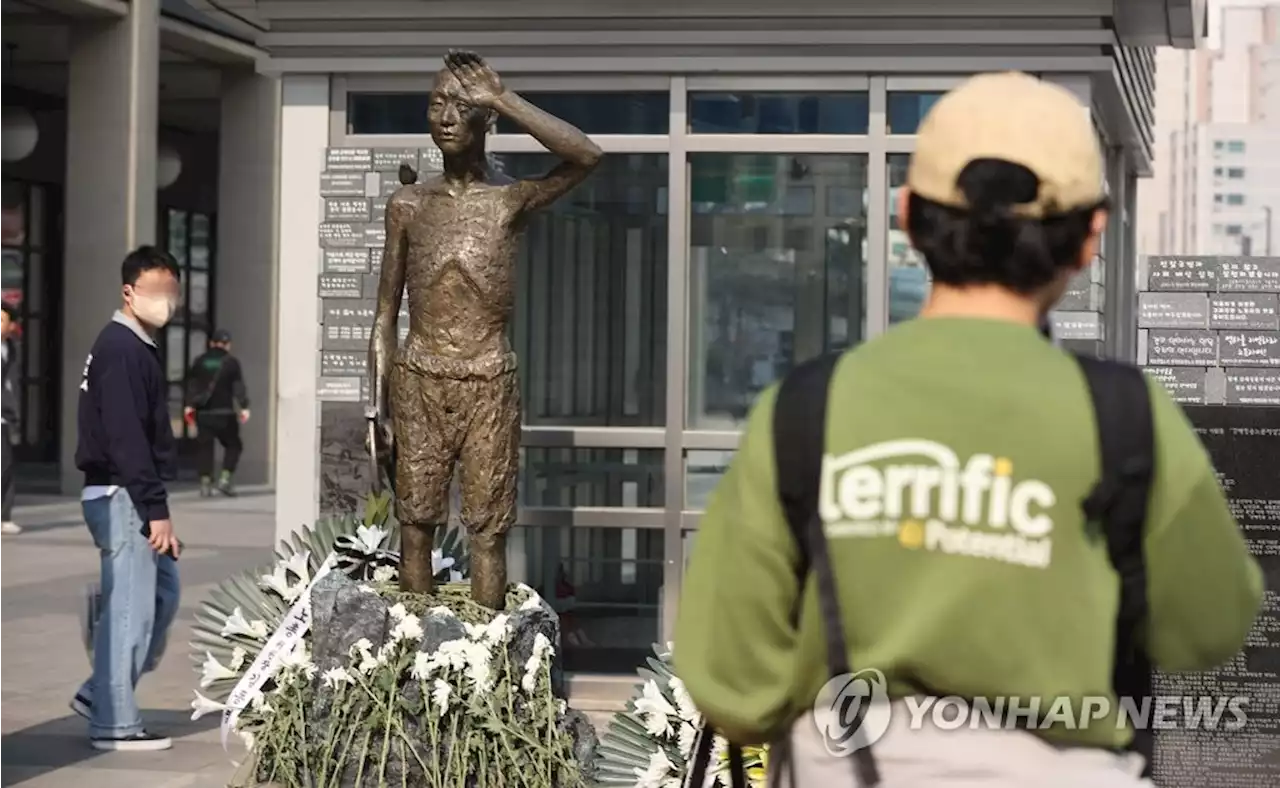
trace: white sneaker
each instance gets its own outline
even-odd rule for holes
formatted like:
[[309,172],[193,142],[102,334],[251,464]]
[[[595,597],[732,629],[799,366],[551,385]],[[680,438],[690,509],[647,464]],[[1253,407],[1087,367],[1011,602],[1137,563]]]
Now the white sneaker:
[[11,521],[4,521],[0,526],[0,533],[7,535],[14,535],[22,533],[23,529],[18,525]]
[[91,745],[94,749],[102,751],[121,751],[128,752],[169,750],[172,746],[172,742],[169,737],[153,734],[143,731],[136,734],[118,738],[114,737],[92,738]]

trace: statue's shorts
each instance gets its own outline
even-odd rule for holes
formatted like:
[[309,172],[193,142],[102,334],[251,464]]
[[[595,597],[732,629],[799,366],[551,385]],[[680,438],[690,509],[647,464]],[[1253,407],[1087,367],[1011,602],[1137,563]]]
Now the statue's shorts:
[[475,363],[423,357],[404,347],[393,366],[390,382],[391,408],[395,432],[397,515],[401,523],[442,524],[448,520],[450,488],[456,466],[459,471],[461,502],[460,517],[473,540],[499,536],[511,527],[516,520],[521,408],[518,379],[513,353]]

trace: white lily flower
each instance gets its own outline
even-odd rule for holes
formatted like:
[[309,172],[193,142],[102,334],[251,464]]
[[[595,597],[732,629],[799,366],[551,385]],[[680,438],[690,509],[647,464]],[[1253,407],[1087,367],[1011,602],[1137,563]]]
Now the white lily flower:
[[294,584],[290,583],[287,572],[287,567],[283,564],[278,564],[272,573],[260,576],[260,585],[274,592],[288,602],[294,602],[303,592],[304,588],[303,584]]
[[494,617],[486,627],[484,637],[487,641],[493,644],[500,644],[504,642],[510,630],[508,625],[509,617],[504,613],[500,613]]
[[325,686],[331,688],[335,688],[340,685],[354,683],[354,679],[346,669],[341,667],[337,667],[325,672],[322,677]]
[[442,605],[440,606],[435,606],[427,611],[427,615],[431,616],[454,617],[455,614],[448,608]]
[[432,552],[433,575],[437,574],[445,569],[451,568],[454,565],[455,561],[452,557],[444,558],[442,550],[437,549]]
[[425,681],[430,678],[432,671],[432,665],[429,653],[417,652],[414,657],[413,664],[410,673],[413,679],[419,681]]
[[389,608],[388,613],[393,619],[399,621],[409,614],[403,603],[398,603]]
[[234,671],[239,671],[244,664],[247,658],[247,653],[243,647],[236,646],[233,650],[229,664],[230,669]]
[[354,656],[358,653],[366,653],[371,651],[373,647],[371,642],[366,638],[361,638],[354,643],[349,650],[349,655]]
[[463,625],[469,639],[476,641],[484,640],[487,629],[484,625],[474,624],[464,622]]
[[240,607],[236,607],[226,621],[220,633],[223,637],[238,635],[259,640],[265,640],[269,635],[265,622],[256,619],[252,622],[246,621]]
[[668,684],[674,698],[680,719],[698,726],[701,721],[701,716],[697,709],[682,680],[673,676]]
[[672,764],[661,749],[651,754],[648,766],[644,769],[637,768],[632,771],[637,778],[636,788],[664,788],[673,769]]
[[398,575],[396,568],[391,566],[380,566],[375,568],[372,577],[373,581],[381,583],[389,583],[395,581]]
[[466,674],[473,684],[477,692],[485,693],[490,689],[492,678],[490,663],[490,653],[488,649],[478,644],[472,644],[472,648],[468,652],[468,662],[466,670]]
[[195,698],[190,705],[193,710],[191,721],[196,721],[207,714],[216,713],[220,713],[228,709],[227,705],[209,698],[196,691]]
[[210,652],[206,651],[206,659],[202,666],[202,676],[199,685],[202,688],[207,688],[217,681],[227,679],[232,679],[237,677],[237,672],[222,665]]
[[292,556],[286,561],[284,565],[286,569],[294,575],[299,578],[300,584],[304,589],[310,582],[310,572],[309,565],[310,555],[309,551],[303,551]]
[[647,731],[654,736],[666,736],[672,733],[671,722],[673,718],[678,718],[678,712],[663,696],[656,682],[649,680],[644,685],[642,697],[635,701],[635,711],[641,718]]
[[358,526],[356,533],[356,538],[361,549],[367,554],[373,554],[377,552],[381,546],[387,535],[388,532],[376,526]]
[[419,640],[423,637],[424,631],[421,625],[420,620],[417,616],[410,614],[406,614],[399,621],[393,629],[391,635],[393,641],[406,640],[415,642]]
[[681,756],[687,760],[690,756],[697,736],[698,730],[695,726],[687,722],[681,724],[678,736],[678,745]]
[[432,702],[439,713],[441,717],[450,706],[451,687],[444,680],[436,679],[433,684],[431,696]]

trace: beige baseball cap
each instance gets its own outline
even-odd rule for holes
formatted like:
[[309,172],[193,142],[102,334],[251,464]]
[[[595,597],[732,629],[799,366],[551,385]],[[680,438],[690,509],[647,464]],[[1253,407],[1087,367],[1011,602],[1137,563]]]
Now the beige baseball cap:
[[1043,218],[1099,204],[1105,198],[1103,158],[1092,122],[1084,106],[1067,89],[1018,71],[975,75],[939,99],[921,123],[906,182],[909,189],[924,198],[953,208],[967,209],[966,198],[957,186],[959,175],[970,162],[980,159],[999,159],[1027,167],[1041,182],[1036,201],[1012,207],[1014,214],[1028,218]]

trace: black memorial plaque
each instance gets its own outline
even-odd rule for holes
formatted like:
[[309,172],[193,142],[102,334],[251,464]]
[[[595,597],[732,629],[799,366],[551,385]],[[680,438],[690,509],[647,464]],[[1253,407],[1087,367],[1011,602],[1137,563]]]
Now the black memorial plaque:
[[1265,330],[1280,331],[1280,296],[1273,293],[1224,293],[1210,296],[1210,328]]
[[1271,405],[1280,406],[1280,369],[1251,369],[1229,368],[1224,371],[1226,387],[1225,398],[1227,404],[1253,405]]
[[372,321],[364,324],[355,325],[327,324],[323,326],[322,343],[322,350],[345,351],[367,351],[369,347],[372,333]]
[[364,398],[357,401],[321,402],[320,445],[320,496],[319,507],[321,516],[344,515],[360,511],[372,487],[369,458],[365,445],[366,423],[364,416]]
[[368,249],[370,268],[370,272],[380,276],[383,252],[383,247],[373,247]]
[[360,402],[362,389],[361,384],[362,379],[358,377],[319,377],[317,384],[317,398],[323,402]]
[[1138,327],[1144,328],[1204,329],[1208,327],[1209,309],[1209,297],[1202,293],[1154,292],[1138,293]]
[[371,218],[371,200],[364,198],[331,198],[325,200],[325,221],[340,221],[369,222]]
[[378,199],[382,201],[385,209],[386,200],[404,185],[400,183],[396,174],[386,173],[378,173],[377,175],[380,179],[380,190]]
[[323,269],[325,273],[337,273],[364,274],[370,271],[369,252],[366,248],[358,249],[326,249],[323,253]]
[[1096,295],[1098,288],[1092,280],[1090,271],[1084,270],[1071,279],[1066,290],[1056,306],[1060,310],[1093,310],[1101,307],[1100,300]]
[[419,149],[419,161],[420,173],[424,175],[430,173],[439,172],[443,170],[443,155],[439,148],[434,147]]
[[321,351],[321,376],[362,376],[367,374],[367,351]]
[[366,274],[363,278],[362,286],[363,290],[362,297],[366,299],[377,299],[380,276],[373,274]]
[[364,173],[370,171],[372,167],[372,151],[368,148],[328,148],[326,154],[325,171],[330,172],[355,172]]
[[1219,361],[1224,366],[1271,366],[1280,367],[1280,332],[1272,331],[1224,331],[1219,332]]
[[363,226],[364,246],[368,248],[373,247],[380,248],[384,246],[386,237],[385,227],[384,223],[367,223]]
[[364,197],[366,193],[366,177],[363,171],[353,172],[330,172],[322,173],[320,177],[320,193],[322,197]]
[[348,299],[326,301],[323,305],[322,322],[324,326],[335,325],[349,326],[362,325],[372,325],[374,321],[376,312],[376,303],[372,301],[357,301]]
[[372,167],[374,171],[396,175],[401,164],[407,164],[416,171],[419,169],[419,153],[417,148],[394,149],[390,148],[380,148],[373,151]]
[[1147,333],[1147,364],[1153,366],[1214,366],[1217,361],[1217,337],[1214,332],[1206,330],[1150,329]]
[[1211,292],[1216,290],[1217,258],[1209,257],[1153,257],[1148,259],[1148,291],[1188,291]]
[[1263,292],[1280,293],[1280,257],[1239,257],[1237,258],[1223,258],[1219,266],[1218,287],[1219,292]]
[[363,294],[363,275],[357,274],[319,274],[318,296],[323,299],[339,298],[344,299],[360,299]]
[[1100,316],[1093,312],[1076,312],[1064,311],[1051,313],[1051,328],[1054,337],[1059,340],[1102,340],[1102,333]]
[[319,238],[321,247],[326,249],[339,248],[362,248],[367,246],[365,229],[365,225],[361,223],[331,222],[319,224]]
[[1162,384],[1176,402],[1191,404],[1206,404],[1206,378],[1207,372],[1206,368],[1166,366],[1146,366],[1143,370]]
[[1229,406],[1188,406],[1186,410],[1212,460],[1236,518],[1252,552],[1262,566],[1267,593],[1263,607],[1239,656],[1217,670],[1205,673],[1157,674],[1154,691],[1162,698],[1207,699],[1220,702],[1232,698],[1248,698],[1242,708],[1247,719],[1241,729],[1228,711],[1217,725],[1182,726],[1155,731],[1154,783],[1162,788],[1273,788],[1280,784],[1280,610],[1275,589],[1280,588],[1280,479],[1274,471],[1280,467],[1280,408]]
[[370,220],[374,222],[385,222],[386,201],[382,199],[374,199],[370,201]]

